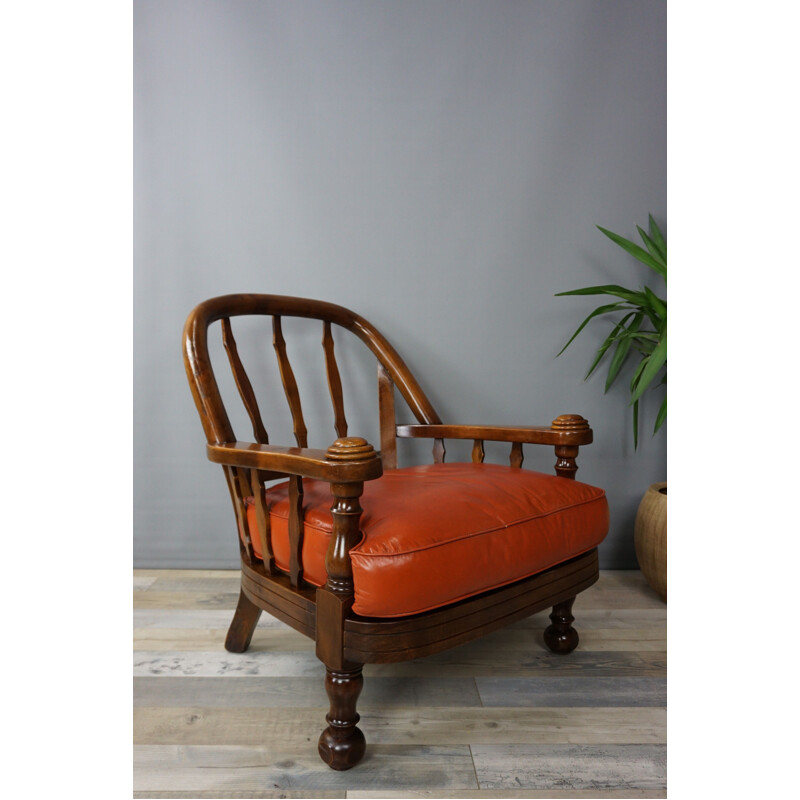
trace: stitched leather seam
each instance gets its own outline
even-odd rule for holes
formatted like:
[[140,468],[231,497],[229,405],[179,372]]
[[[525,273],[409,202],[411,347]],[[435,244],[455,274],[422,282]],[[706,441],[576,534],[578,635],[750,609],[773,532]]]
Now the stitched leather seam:
[[[362,531],[362,540],[351,548],[349,552],[363,558],[390,558],[407,555],[437,547],[451,545],[461,541],[475,537],[507,530],[539,519],[543,519],[562,512],[600,501],[605,500],[605,492],[601,490],[601,494],[597,496],[552,510],[516,520],[505,525],[479,531],[474,531],[447,541],[435,542],[419,546],[405,551],[388,553],[370,553],[359,550],[369,537]],[[327,536],[332,536],[332,530],[312,523],[306,520],[303,524]],[[270,514],[283,520],[288,520],[288,516],[270,510]]]

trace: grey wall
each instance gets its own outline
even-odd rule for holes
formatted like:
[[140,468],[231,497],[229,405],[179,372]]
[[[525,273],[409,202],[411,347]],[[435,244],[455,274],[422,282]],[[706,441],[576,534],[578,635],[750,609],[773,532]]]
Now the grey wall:
[[[134,292],[134,565],[141,567],[234,567],[239,559],[233,516],[221,469],[205,461],[203,434],[184,375],[180,344],[183,320],[197,301],[230,291],[294,294],[342,303],[370,319],[397,346],[445,421],[547,425],[558,413],[581,412],[595,428],[595,443],[581,451],[579,479],[607,488],[613,527],[600,552],[604,568],[634,567],[632,529],[637,503],[649,483],[666,478],[666,427],[654,439],[649,436],[660,396],[644,404],[642,443],[634,453],[625,379],[604,396],[604,374],[582,382],[593,352],[608,330],[603,322],[588,330],[558,360],[554,356],[594,304],[591,298],[553,298],[558,291],[594,284],[657,285],[654,274],[617,249],[593,227],[597,223],[633,238],[650,211],[666,229],[666,3],[637,0],[496,2],[464,0],[372,2],[137,0],[134,4]],[[326,447],[335,437],[322,371],[320,330],[287,326],[289,349],[301,387],[312,446]],[[253,373],[273,442],[291,444],[289,420],[276,382],[269,333],[246,325],[239,342]],[[373,362],[357,343],[338,338],[343,375],[356,386],[346,399],[351,431],[378,443]],[[551,448],[526,448],[526,465],[550,472],[554,459]],[[233,422],[240,438],[251,438],[241,414]],[[416,442],[400,453],[406,462],[420,455]],[[451,446],[452,459],[468,455]]]

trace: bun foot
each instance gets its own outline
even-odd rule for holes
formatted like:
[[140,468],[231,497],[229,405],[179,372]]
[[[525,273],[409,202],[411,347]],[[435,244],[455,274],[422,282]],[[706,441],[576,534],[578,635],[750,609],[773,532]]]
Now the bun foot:
[[571,612],[575,597],[555,605],[550,616],[552,624],[545,629],[543,638],[546,645],[553,653],[562,654],[569,654],[576,648],[579,642],[578,632],[570,624],[575,620]]
[[318,749],[321,759],[333,769],[342,771],[354,767],[362,758],[366,749],[366,742],[363,732],[357,726],[351,726],[345,729],[329,725],[322,733],[319,740]]

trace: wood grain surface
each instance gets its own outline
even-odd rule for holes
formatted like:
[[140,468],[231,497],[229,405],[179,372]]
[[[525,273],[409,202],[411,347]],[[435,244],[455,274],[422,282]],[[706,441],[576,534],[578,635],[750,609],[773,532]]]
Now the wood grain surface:
[[359,701],[360,724],[371,744],[362,763],[343,774],[326,768],[315,751],[328,703],[323,684],[324,670],[307,638],[264,613],[246,653],[232,654],[224,649],[225,633],[238,599],[238,571],[134,570],[133,610],[134,797],[210,798],[261,797],[377,798],[666,797],[666,608],[637,571],[601,572],[600,581],[577,598],[573,611],[581,639],[578,648],[566,657],[550,653],[542,642],[542,631],[550,623],[545,611],[458,648],[415,661],[364,666],[364,689]]

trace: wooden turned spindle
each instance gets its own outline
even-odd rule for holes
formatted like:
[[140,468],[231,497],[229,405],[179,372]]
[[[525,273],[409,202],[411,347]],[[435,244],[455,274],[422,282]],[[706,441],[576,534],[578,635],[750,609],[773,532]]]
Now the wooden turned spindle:
[[555,447],[556,462],[555,467],[555,471],[558,476],[563,478],[574,479],[578,468],[575,460],[579,450],[578,446],[566,446],[560,445]]
[[[556,457],[555,471],[558,476],[574,480],[578,467],[575,461],[579,451],[578,446],[570,445],[556,445],[554,449]],[[570,432],[584,431],[590,429],[588,421],[580,415],[574,414],[563,414],[551,422],[551,430]]]
[[546,645],[553,653],[562,654],[571,653],[579,643],[579,637],[577,632],[570,624],[575,620],[571,612],[575,597],[554,605],[550,615],[551,625],[546,628],[543,637]]
[[359,502],[359,498],[363,491],[363,483],[353,484],[332,484],[331,488],[334,495],[334,501],[331,511],[333,519],[333,530],[325,561],[328,578],[326,587],[337,594],[352,595],[353,589],[352,568],[348,551],[359,541],[359,522],[362,509]]
[[[328,575],[326,587],[338,595],[352,595],[353,589],[352,568],[348,551],[357,543],[359,536],[359,523],[362,510],[358,499],[363,492],[363,481],[353,483],[336,483],[330,484],[334,500],[331,510],[333,521],[333,530],[325,561]],[[341,462],[362,461],[375,456],[374,447],[361,437],[344,437],[336,440],[328,449],[326,455],[331,460]]]

